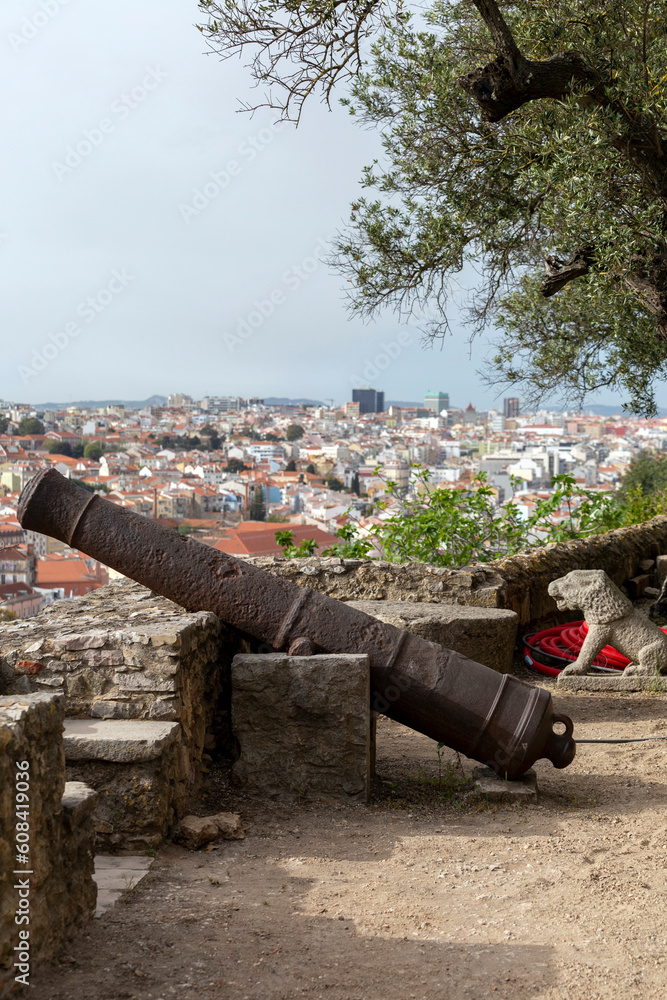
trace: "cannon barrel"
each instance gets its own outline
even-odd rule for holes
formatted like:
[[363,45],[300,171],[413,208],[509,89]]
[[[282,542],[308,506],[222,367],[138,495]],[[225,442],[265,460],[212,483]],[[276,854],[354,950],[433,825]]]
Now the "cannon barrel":
[[[23,489],[17,515],[22,526],[57,538],[192,611],[207,610],[248,635],[287,652],[365,653],[369,655],[374,709],[485,764],[510,780],[521,776],[538,758],[547,757],[558,768],[567,766],[576,755],[570,718],[554,714],[550,693],[507,674],[498,673],[454,651],[377,620],[341,602],[271,574],[116,505],[68,481],[54,469],[40,471]],[[565,724],[565,733],[554,732],[555,722]]]

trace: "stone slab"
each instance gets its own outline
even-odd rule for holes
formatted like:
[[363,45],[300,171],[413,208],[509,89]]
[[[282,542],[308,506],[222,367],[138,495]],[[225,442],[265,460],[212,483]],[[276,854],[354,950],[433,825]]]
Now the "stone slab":
[[124,892],[131,890],[143,879],[150,869],[153,859],[146,856],[119,856],[99,854],[95,856],[95,870],[93,876],[98,888],[97,903],[95,916],[99,917],[114,905]]
[[343,654],[288,657],[284,654],[241,654],[232,660],[232,729],[240,747],[240,756],[233,768],[233,781],[247,791],[273,798],[306,800],[316,798],[330,798],[367,800],[370,795],[373,754],[373,730],[370,706],[370,673],[368,656],[364,654]]
[[667,676],[626,675],[619,673],[618,675],[614,674],[562,675],[558,677],[558,689],[568,691],[605,692],[667,692]]
[[164,750],[179,738],[180,728],[179,723],[136,720],[65,719],[64,739],[66,761],[87,760],[100,760],[127,763],[153,760],[161,756]]
[[475,792],[484,796],[491,801],[512,803],[516,802],[527,803],[535,803],[537,799],[537,784],[536,773],[532,768],[516,780],[508,781],[500,777],[490,767],[480,767],[473,770],[474,788]]
[[518,615],[510,610],[460,605],[387,601],[349,601],[349,605],[380,620],[456,651],[499,672],[507,673],[511,671],[513,654],[518,628]]

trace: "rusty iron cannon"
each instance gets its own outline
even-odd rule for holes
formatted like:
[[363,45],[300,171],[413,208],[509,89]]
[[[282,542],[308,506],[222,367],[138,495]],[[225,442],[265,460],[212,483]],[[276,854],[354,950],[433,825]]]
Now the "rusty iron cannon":
[[[374,709],[493,768],[500,775],[511,780],[519,777],[539,758],[548,758],[559,769],[572,762],[576,750],[571,719],[554,713],[550,693],[507,674],[498,673],[458,653],[377,620],[341,602],[278,577],[116,505],[68,481],[54,469],[41,471],[24,487],[17,514],[22,527],[58,538],[191,611],[209,610],[243,633],[293,655],[317,652],[369,654]],[[553,727],[560,722],[566,731],[557,733]]]

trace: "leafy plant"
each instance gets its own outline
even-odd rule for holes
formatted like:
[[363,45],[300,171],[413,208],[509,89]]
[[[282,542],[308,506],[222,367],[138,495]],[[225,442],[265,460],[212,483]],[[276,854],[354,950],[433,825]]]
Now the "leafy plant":
[[87,443],[86,443],[83,449],[83,457],[96,461],[100,459],[104,451],[103,445],[96,441],[92,441]]
[[276,543],[282,548],[284,556],[288,558],[303,557],[312,556],[316,554],[316,549],[319,547],[314,539],[302,540],[298,546],[294,546],[294,532],[291,530],[284,530],[275,532]]
[[552,477],[553,492],[546,498],[538,500],[532,513],[526,517],[514,500],[497,507],[494,491],[483,472],[478,473],[469,487],[454,486],[434,488],[430,483],[430,471],[414,464],[416,487],[407,497],[401,495],[394,482],[387,481],[388,497],[378,502],[379,509],[386,509],[390,503],[397,502],[400,509],[380,525],[375,525],[371,530],[377,537],[387,558],[400,562],[420,561],[443,566],[459,566],[513,555],[537,545],[589,536],[627,523],[627,512],[613,495],[577,487],[575,479],[567,474]]
[[[536,501],[527,515],[515,499],[498,506],[495,491],[481,471],[469,485],[436,486],[430,482],[430,471],[418,464],[413,464],[413,490],[406,495],[390,480],[386,482],[387,495],[376,504],[380,511],[394,508],[390,517],[369,529],[370,537],[362,537],[358,525],[352,521],[336,531],[337,544],[324,549],[321,555],[348,558],[378,558],[370,554],[379,546],[383,557],[399,563],[418,561],[441,566],[459,566],[503,558],[539,546],[587,537],[620,527],[640,523],[667,512],[667,488],[653,494],[646,494],[640,485],[632,486],[624,493],[602,492],[581,487],[569,473],[555,476],[551,480],[552,493]],[[287,557],[313,556],[318,546],[312,539],[293,545],[293,531],[276,532],[276,539]]]
[[329,547],[323,550],[322,556],[338,556],[342,558],[367,558],[369,554],[374,548],[374,542],[369,538],[364,538],[360,536],[358,524],[348,523],[337,530],[336,537],[341,540],[343,544]]
[[17,429],[18,436],[35,435],[43,435],[45,430],[44,425],[37,417],[26,417],[21,420]]
[[285,439],[290,442],[300,439],[305,434],[304,428],[300,425],[292,423],[286,428]]
[[644,494],[650,494],[665,490],[667,486],[667,454],[657,454],[651,451],[643,451],[633,458],[625,472],[619,490],[621,497],[626,498],[633,487],[640,487]]

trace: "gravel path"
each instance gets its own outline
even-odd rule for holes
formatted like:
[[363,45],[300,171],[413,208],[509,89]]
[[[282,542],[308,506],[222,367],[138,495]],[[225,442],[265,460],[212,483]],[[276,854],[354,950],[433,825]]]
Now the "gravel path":
[[[581,748],[573,765],[563,772],[538,762],[538,806],[490,806],[465,796],[472,763],[447,751],[439,765],[435,743],[383,718],[378,737],[378,795],[372,805],[317,805],[267,808],[231,793],[214,772],[206,813],[225,808],[241,812],[248,826],[247,838],[194,854],[166,844],[143,882],[71,944],[65,962],[34,971],[32,1000],[205,997],[229,1000],[291,1000],[302,997],[335,1000],[437,1000],[490,997],[512,1000],[663,1000],[667,990],[667,873],[666,742]],[[573,716],[576,736],[667,735],[667,697],[659,695],[557,695],[559,709]]]

